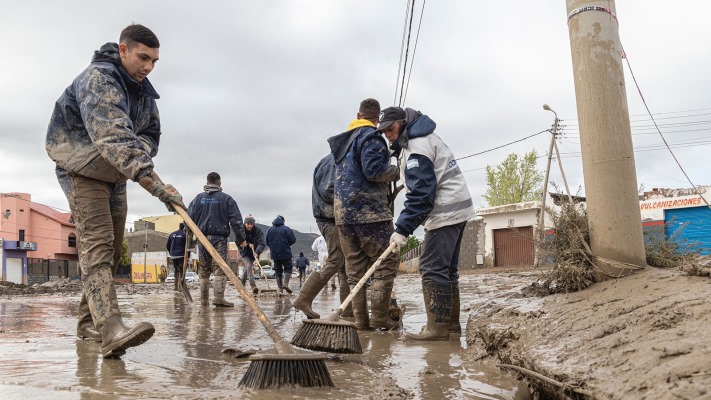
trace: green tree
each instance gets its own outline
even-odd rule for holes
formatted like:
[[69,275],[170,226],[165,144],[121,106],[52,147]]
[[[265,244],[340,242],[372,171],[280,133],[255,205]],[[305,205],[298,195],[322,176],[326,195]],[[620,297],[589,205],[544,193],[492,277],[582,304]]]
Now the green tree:
[[514,153],[510,154],[502,163],[494,167],[490,166],[486,166],[486,172],[487,190],[483,197],[487,202],[489,206],[496,206],[536,200],[540,199],[542,187],[543,174],[536,169],[536,161],[538,157],[537,151],[533,150],[521,156]]
[[260,265],[263,266],[269,265],[270,266],[272,265],[270,260],[264,259],[260,259],[259,262]]
[[410,235],[407,240],[406,244],[400,249],[400,255],[402,256],[412,249],[415,248],[421,244],[421,242],[418,238],[413,235]]
[[120,260],[120,265],[125,266],[125,265],[129,265],[131,264],[131,260],[128,254],[128,240],[124,238],[122,245],[122,252]]

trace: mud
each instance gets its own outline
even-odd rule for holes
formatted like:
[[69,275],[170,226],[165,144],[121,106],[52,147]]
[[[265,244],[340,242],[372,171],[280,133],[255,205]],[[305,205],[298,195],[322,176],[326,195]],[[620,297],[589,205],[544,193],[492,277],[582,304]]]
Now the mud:
[[[581,292],[537,298],[512,299],[503,303],[495,298],[473,305],[467,328],[468,351],[478,357],[521,366],[567,385],[566,391],[525,374],[538,390],[534,395],[545,398],[654,399],[711,399],[711,337],[708,330],[711,325],[711,279],[686,276],[678,271],[649,268],[629,277],[598,283]],[[575,394],[571,389],[588,395]]]
[[[236,304],[235,308],[219,309],[187,303],[170,285],[117,285],[117,292],[124,317],[130,324],[146,320],[156,325],[156,335],[145,344],[129,350],[120,360],[103,360],[100,355],[100,344],[80,341],[75,336],[80,292],[75,289],[48,294],[10,295],[6,292],[0,299],[0,392],[4,400],[41,396],[54,399],[196,398],[201,399],[226,398],[401,399],[460,398],[485,399],[530,399],[528,391],[515,375],[497,368],[493,359],[479,360],[477,354],[469,349],[464,337],[452,337],[451,341],[421,343],[404,341],[401,332],[367,332],[361,334],[364,355],[330,355],[326,362],[336,387],[329,389],[286,389],[257,391],[241,389],[237,385],[250,362],[239,354],[271,348],[271,341],[262,327],[233,287],[228,286],[225,297]],[[506,293],[512,298],[531,279],[525,274],[513,274],[505,279],[492,279],[491,275],[463,275],[461,286],[463,306],[482,304],[492,297],[507,306]],[[418,275],[401,275],[396,280],[394,292],[404,312],[403,319],[405,331],[419,331],[425,320]],[[299,293],[296,289],[291,297],[271,295],[258,296],[257,301],[283,337],[290,339],[301,326],[303,315],[292,307],[290,301]],[[329,289],[316,296],[313,309],[325,314],[338,307],[338,292]],[[193,285],[193,296],[197,296],[197,285]],[[462,312],[462,322],[466,321],[467,312]]]

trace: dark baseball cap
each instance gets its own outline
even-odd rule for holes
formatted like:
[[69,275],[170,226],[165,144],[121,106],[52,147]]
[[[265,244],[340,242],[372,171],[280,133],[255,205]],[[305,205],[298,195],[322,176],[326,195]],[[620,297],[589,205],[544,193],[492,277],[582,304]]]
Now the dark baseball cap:
[[378,130],[383,131],[390,127],[394,121],[405,119],[405,113],[403,109],[399,107],[393,106],[385,109],[380,113],[379,123]]

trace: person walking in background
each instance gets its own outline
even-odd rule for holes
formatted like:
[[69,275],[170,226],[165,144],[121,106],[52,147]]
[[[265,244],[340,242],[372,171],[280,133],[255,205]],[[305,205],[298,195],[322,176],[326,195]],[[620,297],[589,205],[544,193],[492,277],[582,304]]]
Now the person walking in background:
[[[188,214],[212,245],[223,260],[227,260],[228,239],[230,232],[230,227],[234,231],[236,240],[240,247],[244,248],[246,244],[244,228],[240,211],[236,202],[230,195],[222,191],[220,175],[216,172],[210,172],[207,176],[207,181],[203,192],[197,195],[189,205]],[[209,275],[214,272],[214,297],[212,304],[219,307],[234,307],[233,303],[224,299],[227,277],[221,267],[215,265],[214,260],[201,243],[198,242],[199,259],[200,297],[202,306],[207,306],[209,301]]]
[[[391,183],[399,178],[399,167],[390,164],[390,155],[387,143],[375,126],[380,112],[380,106],[376,99],[367,99],[361,102],[358,113],[346,131],[328,139],[335,164],[334,207],[335,221],[338,226],[341,246],[345,259],[349,285],[353,288],[369,268],[387,249],[389,237],[393,231],[393,220]],[[389,316],[390,299],[399,262],[399,253],[391,252],[372,275],[371,296],[371,306],[372,318],[369,319],[365,288],[359,290],[352,303],[357,329],[392,329],[399,324]]]
[[133,24],[122,30],[118,43],[107,43],[95,52],[91,62],[64,91],[56,102],[47,131],[45,147],[49,157],[56,163],[55,173],[69,204],[78,235],[79,263],[85,280],[79,307],[78,338],[102,342],[101,351],[104,358],[120,357],[128,348],[140,345],[152,337],[156,329],[150,323],[142,322],[132,327],[124,325],[113,281],[113,274],[120,262],[127,211],[127,180],[132,180],[163,202],[172,212],[172,203],[184,208],[181,196],[175,188],[162,182],[154,170],[153,158],[157,155],[161,132],[160,119],[156,102],[159,96],[147,78],[158,60],[160,43],[156,35],[145,26]]
[[303,283],[303,280],[306,276],[306,269],[309,265],[309,261],[307,257],[305,257],[303,252],[300,252],[298,257],[296,261],[296,266],[299,272],[299,281]]
[[173,265],[174,277],[174,290],[178,291],[179,284],[182,278],[184,257],[185,253],[186,241],[185,227],[184,223],[179,223],[179,229],[171,233],[166,244],[167,249]]
[[256,284],[253,273],[253,265],[256,259],[257,261],[260,255],[266,246],[264,234],[260,228],[255,225],[255,219],[251,214],[244,218],[244,226],[247,246],[240,249],[240,253],[242,258],[243,272],[240,278],[243,286],[248,279],[252,288],[253,294],[258,294],[259,290]]
[[460,301],[458,279],[459,254],[464,228],[468,220],[475,216],[472,199],[463,175],[451,150],[435,132],[436,123],[427,116],[410,108],[390,107],[383,111],[379,126],[387,138],[401,165],[405,167],[402,171],[407,189],[404,207],[397,220],[395,232],[391,235],[390,242],[401,248],[406,244],[408,238],[418,226],[424,225],[425,235],[422,254],[419,260],[419,271],[421,275],[424,303],[427,314],[427,322],[419,334],[406,334],[406,338],[414,340],[449,340],[450,333],[460,333]]
[[285,219],[279,214],[272,223],[272,227],[269,228],[266,235],[266,245],[270,248],[270,252],[274,265],[275,276],[280,294],[285,290],[291,295],[292,291],[289,286],[289,282],[292,272],[293,267],[291,246],[297,241],[291,228],[285,225]]

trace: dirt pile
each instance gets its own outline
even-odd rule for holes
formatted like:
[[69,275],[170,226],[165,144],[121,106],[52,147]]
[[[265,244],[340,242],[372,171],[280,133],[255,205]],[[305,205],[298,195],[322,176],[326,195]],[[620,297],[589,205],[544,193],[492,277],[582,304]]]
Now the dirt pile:
[[59,279],[38,284],[34,284],[30,286],[22,284],[18,284],[5,281],[0,282],[0,296],[13,296],[49,294],[60,293],[74,293],[82,290],[82,284],[80,281],[67,279]]
[[504,307],[489,303],[474,305],[467,326],[467,340],[470,350],[484,358],[491,357],[502,363],[517,365],[564,384],[563,388],[544,382],[527,371],[521,374],[536,387],[539,398],[661,399],[711,399],[711,300],[711,279],[688,276],[677,270],[648,268],[629,277],[598,283],[581,292],[520,300]]

